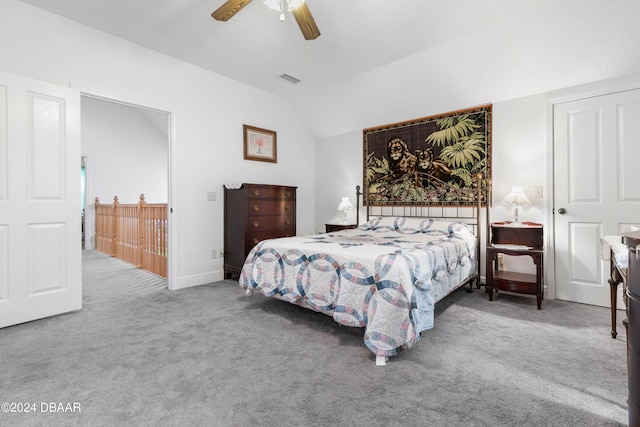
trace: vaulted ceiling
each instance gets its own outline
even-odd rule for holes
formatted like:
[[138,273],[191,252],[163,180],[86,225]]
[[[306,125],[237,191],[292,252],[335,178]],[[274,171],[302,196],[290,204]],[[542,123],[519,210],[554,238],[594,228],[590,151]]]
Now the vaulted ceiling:
[[[316,136],[350,131],[354,127],[380,124],[397,119],[411,119],[414,110],[403,106],[414,96],[421,97],[425,116],[432,108],[467,107],[466,103],[493,102],[632,72],[640,72],[640,25],[640,3],[636,0],[481,0],[306,0],[322,35],[317,40],[305,41],[290,12],[281,23],[278,12],[271,10],[260,0],[254,0],[227,22],[216,21],[210,15],[226,0],[20,0],[26,3],[275,94],[288,99]],[[380,99],[395,105],[394,110],[362,117],[355,109],[372,107],[372,101]],[[294,84],[280,78],[281,74],[289,74],[302,82]],[[330,122],[334,129],[325,130]]]

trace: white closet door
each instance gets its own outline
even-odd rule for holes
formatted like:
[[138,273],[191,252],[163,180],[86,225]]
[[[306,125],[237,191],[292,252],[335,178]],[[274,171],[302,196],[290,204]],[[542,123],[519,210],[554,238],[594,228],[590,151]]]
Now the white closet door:
[[610,306],[610,296],[608,263],[601,261],[600,246],[600,236],[619,234],[640,221],[640,184],[637,173],[640,156],[640,89],[617,93],[558,104],[554,105],[554,199],[556,298],[600,306]]
[[77,91],[0,71],[0,328],[45,317],[80,309],[82,304],[81,290],[81,218],[80,193],[80,95]]

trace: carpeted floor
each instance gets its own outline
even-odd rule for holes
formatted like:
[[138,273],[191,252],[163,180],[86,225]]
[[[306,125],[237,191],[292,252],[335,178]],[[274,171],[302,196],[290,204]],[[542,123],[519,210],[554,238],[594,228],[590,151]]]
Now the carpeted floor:
[[469,294],[461,290],[438,304],[434,330],[426,331],[416,347],[391,359],[386,367],[375,367],[374,356],[363,346],[361,329],[338,326],[330,317],[258,295],[247,298],[236,282],[228,281],[169,292],[161,280],[96,252],[84,251],[84,306],[81,311],[2,329],[0,333],[0,402],[27,403],[36,413],[0,413],[0,425],[22,425],[265,426],[615,426],[627,424],[626,336],[621,325],[618,340],[610,339],[609,309],[557,301],[544,301],[542,311],[537,311],[534,298],[501,294],[491,303],[482,289]]

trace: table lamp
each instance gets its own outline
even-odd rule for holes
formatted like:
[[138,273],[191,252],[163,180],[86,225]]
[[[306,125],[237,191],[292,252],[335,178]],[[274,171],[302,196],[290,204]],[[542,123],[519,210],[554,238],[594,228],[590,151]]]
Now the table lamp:
[[338,206],[337,210],[343,212],[344,214],[344,221],[339,223],[342,224],[347,224],[347,214],[350,210],[354,208],[353,204],[350,201],[348,197],[342,197],[341,201]]
[[530,202],[523,192],[523,187],[512,187],[511,192],[503,199],[501,203],[507,205],[513,205],[515,210],[515,219],[514,223],[518,224],[518,215],[520,206],[524,206],[529,204]]

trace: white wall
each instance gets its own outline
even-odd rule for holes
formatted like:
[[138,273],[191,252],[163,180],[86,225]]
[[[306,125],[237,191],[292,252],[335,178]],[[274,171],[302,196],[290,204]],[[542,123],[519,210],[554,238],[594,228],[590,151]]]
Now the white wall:
[[[310,85],[298,88],[305,97],[297,97],[295,107],[310,124],[313,134],[321,139],[387,123],[393,123],[484,104],[501,102],[587,83],[640,72],[640,55],[634,54],[640,48],[640,27],[637,22],[640,15],[640,3],[636,0],[618,0],[611,2],[596,0],[537,0],[533,1],[509,1],[504,10],[495,10],[496,19],[476,31],[431,46],[427,39],[423,51],[353,77],[337,79],[331,87]],[[540,10],[549,11],[540,19]]]
[[[549,191],[546,187],[548,170],[547,161],[547,97],[544,93],[527,97],[493,104],[492,169],[493,195],[494,202],[490,211],[491,221],[513,220],[513,211],[499,202],[510,192],[511,186],[522,186],[532,204],[521,209],[520,220],[546,223],[547,200],[546,196]],[[339,220],[340,216],[336,209],[340,195],[355,195],[354,187],[358,185],[362,186],[363,150],[362,129],[360,131],[319,140],[316,160],[317,180],[316,184],[317,204],[317,219],[316,228],[324,230],[324,223]],[[517,271],[535,273],[535,266],[527,259],[505,260],[505,266]],[[535,199],[534,194],[534,186],[543,186],[543,199]],[[364,222],[364,212],[361,208],[361,222]],[[377,123],[383,125],[388,123]]]
[[[82,155],[87,158],[87,178],[85,216],[85,249],[93,249],[95,244],[95,198],[99,197],[101,203],[111,203],[116,195],[120,203],[137,203],[142,192],[145,196],[145,202],[150,203],[168,203],[168,156],[169,152],[168,133],[168,114],[138,109],[125,105],[89,97],[81,97],[81,107]],[[164,122],[164,133],[155,125]]]
[[[307,234],[315,231],[315,163],[300,161],[301,156],[314,152],[315,141],[297,115],[285,101],[270,94],[141,47],[14,0],[3,0],[0,5],[0,69],[11,72],[135,104],[170,112],[172,116],[173,149],[170,159],[172,172],[170,193],[177,234],[176,252],[169,254],[176,261],[177,287],[207,283],[222,278],[222,259],[210,259],[210,249],[223,247],[223,212],[222,189],[225,182],[252,182],[298,186],[297,232]],[[278,164],[243,160],[242,131],[243,123],[278,131]],[[218,191],[218,201],[207,202],[207,191]]]
[[[534,204],[524,209],[520,218],[546,224],[549,205],[546,103],[545,91],[638,72],[639,57],[627,54],[637,45],[639,30],[629,13],[619,9],[613,19],[621,23],[612,30],[621,40],[613,48],[594,39],[589,26],[580,22],[578,32],[572,33],[579,42],[567,53],[565,45],[566,29],[560,25],[552,33],[541,35],[538,22],[505,24],[510,32],[531,41],[526,51],[501,31],[491,30],[478,40],[459,39],[335,85],[334,91],[313,95],[315,133],[324,137],[317,144],[296,111],[283,99],[12,0],[4,0],[0,5],[0,69],[170,112],[172,116],[171,197],[177,221],[177,263],[180,286],[210,282],[221,277],[222,260],[209,260],[210,249],[222,246],[222,200],[206,202],[206,191],[217,191],[221,197],[223,183],[244,181],[298,186],[298,235],[324,230],[324,223],[340,220],[336,207],[341,196],[353,197],[355,185],[362,184],[362,129],[493,102],[493,172],[494,200],[499,201],[513,185],[522,185]],[[242,123],[278,131],[278,164],[242,160]],[[511,211],[496,203],[491,211],[492,219],[511,218]],[[462,47],[478,44],[487,48],[472,51],[471,56],[458,55]],[[533,198],[533,186],[542,186],[545,196],[541,201]],[[599,8],[588,13],[588,21],[600,22]],[[503,52],[527,52],[516,62]],[[475,82],[472,90],[461,88],[460,82]],[[315,162],[300,161],[315,152]],[[353,100],[353,104],[338,102],[347,96]],[[535,47],[536,34],[545,42]],[[568,22],[570,17],[560,17],[559,23]],[[586,58],[592,59],[588,66],[581,66]],[[552,51],[551,60],[543,54]]]
[[[326,223],[337,223],[344,220],[343,213],[336,211],[342,197],[348,196],[355,207],[356,203],[356,185],[362,186],[363,151],[362,130],[355,132],[323,139],[317,145],[315,158],[317,175],[316,187],[317,205],[316,228],[318,232],[324,232]],[[356,223],[356,214],[354,209],[347,214],[348,222]],[[363,223],[367,219],[361,215],[367,211],[361,210],[360,222]]]
[[[547,164],[548,135],[547,130],[547,94],[541,94],[494,104],[493,111],[492,190],[493,203],[490,212],[491,221],[514,220],[514,212],[512,207],[501,204],[501,200],[510,192],[512,186],[521,186],[532,204],[520,208],[519,220],[542,223],[548,235],[547,211],[550,207],[547,197],[552,192],[547,186],[547,179],[551,165]],[[529,257],[504,257],[505,269],[535,274],[535,266]],[[536,198],[534,192],[536,186],[542,187],[543,199]]]
[[[513,211],[499,202],[510,192],[511,186],[523,186],[525,193],[533,203],[521,209],[520,219],[526,221],[545,222],[546,199],[534,199],[534,186],[541,186],[546,195],[547,163],[546,165],[547,141],[546,115],[547,111],[547,98],[545,93],[528,97],[493,104],[492,169],[494,203],[491,212],[492,220],[513,220]],[[356,184],[362,186],[363,150],[362,130],[350,133],[319,140],[316,156],[316,167],[318,178],[316,183],[317,205],[317,229],[323,229],[325,222],[339,220],[340,214],[336,210],[341,195],[348,195],[353,198]]]

